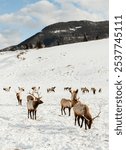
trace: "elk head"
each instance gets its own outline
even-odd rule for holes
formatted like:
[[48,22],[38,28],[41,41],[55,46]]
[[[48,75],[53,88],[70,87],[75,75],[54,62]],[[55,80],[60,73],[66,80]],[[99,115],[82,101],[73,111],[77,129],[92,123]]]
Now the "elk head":
[[71,100],[77,100],[77,97],[78,89],[76,90],[70,90],[72,89],[69,90],[71,94]]
[[37,101],[39,103],[37,104],[42,104],[44,102],[41,100],[42,96],[39,96],[41,95],[37,92],[36,91],[37,96],[36,96],[33,94],[29,92],[30,95],[34,97],[34,101]]
[[[86,124],[90,130],[91,128],[91,126],[94,120],[99,117],[99,116],[101,112],[101,110],[98,114],[97,116],[96,114],[96,116],[92,118],[90,114],[90,117],[88,116],[83,116],[86,122]],[[89,117],[89,120],[88,118]]]

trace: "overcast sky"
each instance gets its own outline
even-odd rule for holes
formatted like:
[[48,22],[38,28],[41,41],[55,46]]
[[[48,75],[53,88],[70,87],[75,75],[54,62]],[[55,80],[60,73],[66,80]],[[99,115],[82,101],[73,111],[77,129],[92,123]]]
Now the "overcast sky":
[[23,41],[38,32],[42,30],[44,27],[53,23],[66,21],[79,20],[86,20],[97,21],[108,20],[109,18],[109,0],[5,0],[0,0],[0,49],[9,46],[17,44]]

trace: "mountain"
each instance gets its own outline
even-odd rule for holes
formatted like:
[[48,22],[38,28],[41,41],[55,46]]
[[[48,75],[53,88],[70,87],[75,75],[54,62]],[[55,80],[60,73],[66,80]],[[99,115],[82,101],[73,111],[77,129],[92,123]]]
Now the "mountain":
[[[25,53],[21,56],[26,59],[18,59],[17,56],[21,51],[7,52],[0,54],[0,127],[0,150],[71,150],[109,150],[109,80],[109,38],[100,40],[85,42],[63,45],[35,50],[37,49],[29,50],[24,50]],[[61,115],[60,104],[60,100],[63,98],[71,98],[69,91],[64,91],[64,87],[68,87],[72,87],[79,90],[78,95],[80,101],[88,105],[91,111],[93,117],[97,115],[100,109],[101,113],[99,117],[93,121],[92,128],[86,130],[74,124],[74,115],[73,108],[69,117],[67,108],[66,111],[67,115]],[[37,108],[37,120],[32,120],[27,118],[27,111],[26,98],[32,86],[40,86],[40,94],[44,103]],[[26,90],[22,94],[22,106],[18,106],[15,91],[18,91],[18,86],[22,87]],[[47,93],[47,89],[53,86],[56,86],[55,92]],[[86,87],[89,89],[89,93],[81,93],[81,87]],[[3,91],[3,87],[7,87],[11,86],[10,92]],[[92,94],[91,87],[96,87],[96,94]],[[101,93],[98,92],[99,88],[103,89]]]
[[20,49],[28,49],[37,48],[48,47],[66,44],[80,42],[102,39],[110,37],[109,36],[109,21],[104,21],[96,22],[90,21],[84,20],[86,21],[79,21],[61,22],[50,25],[46,27],[36,34],[22,42],[17,45],[12,46],[5,48],[1,50],[0,51],[14,51]]

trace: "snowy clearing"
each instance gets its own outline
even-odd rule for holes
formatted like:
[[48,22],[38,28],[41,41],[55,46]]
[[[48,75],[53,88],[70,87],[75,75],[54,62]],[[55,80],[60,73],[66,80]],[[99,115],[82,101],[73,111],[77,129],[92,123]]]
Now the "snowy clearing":
[[[108,118],[109,114],[108,109],[108,81],[109,77],[108,75],[109,43],[109,39],[105,39],[90,42],[78,43],[35,50],[29,50],[23,56],[25,60],[18,59],[17,56],[21,51],[0,53],[0,124],[0,150],[71,150],[107,150],[109,143],[109,125]],[[94,121],[91,129],[86,130],[74,125],[74,115],[72,109],[72,114],[69,118],[68,111],[66,116],[61,116],[60,103],[61,98],[70,98],[70,94],[68,91],[64,91],[64,87],[68,87],[79,88],[78,98],[79,96],[81,101],[87,104],[90,108],[92,112],[92,116],[96,116],[101,108],[101,116]],[[37,113],[37,120],[32,120],[27,118],[26,97],[32,86],[41,86],[40,90],[44,103],[38,106]],[[26,88],[22,94],[23,96],[23,105],[18,107],[18,105],[15,93],[18,89],[18,86]],[[93,86],[97,90],[95,96],[91,91],[85,94],[81,92],[81,87],[86,87],[90,90]],[[47,93],[47,88],[51,87],[56,86],[55,92]],[[3,91],[3,87],[8,87],[11,86],[10,92]],[[99,88],[103,89],[101,93],[97,92]]]

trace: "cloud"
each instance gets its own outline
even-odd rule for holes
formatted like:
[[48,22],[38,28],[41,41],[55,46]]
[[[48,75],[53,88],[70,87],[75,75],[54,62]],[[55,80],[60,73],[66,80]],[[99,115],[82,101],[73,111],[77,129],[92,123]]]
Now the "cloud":
[[[108,1],[101,0],[60,0],[56,0],[52,3],[51,1],[47,0],[42,0],[32,4],[28,5],[17,12],[8,14],[0,15],[0,23],[14,24],[21,26],[29,27],[31,28],[35,26],[37,27],[39,22],[43,24],[40,26],[46,25],[60,21],[75,20],[82,20],[86,19],[95,20],[103,20],[108,18]],[[93,3],[92,1],[93,1],[95,2]]]
[[[29,34],[25,32],[30,32],[32,33],[34,31],[38,32],[44,27],[48,25],[53,23],[66,21],[77,20],[93,20],[91,21],[107,20],[108,18],[108,0],[68,0],[41,0],[37,2],[36,3],[27,5],[23,8],[17,11],[17,12],[7,14],[0,15],[0,26],[2,27],[0,31],[1,35],[0,38],[7,43],[11,45],[13,41],[12,39],[24,40],[22,37],[26,37],[22,34]],[[1,31],[9,29],[11,33],[10,38],[6,36],[6,32],[1,32]],[[2,40],[0,42],[1,47],[5,47],[3,46],[7,44],[3,44]],[[11,32],[13,31],[18,33],[20,31],[21,34],[14,34]],[[23,36],[21,37],[18,36]]]
[[20,33],[16,31],[12,30],[4,30],[4,31],[0,33],[0,44],[1,42],[0,48],[3,48],[11,45],[15,45],[18,44],[21,39],[20,37],[21,37]]

